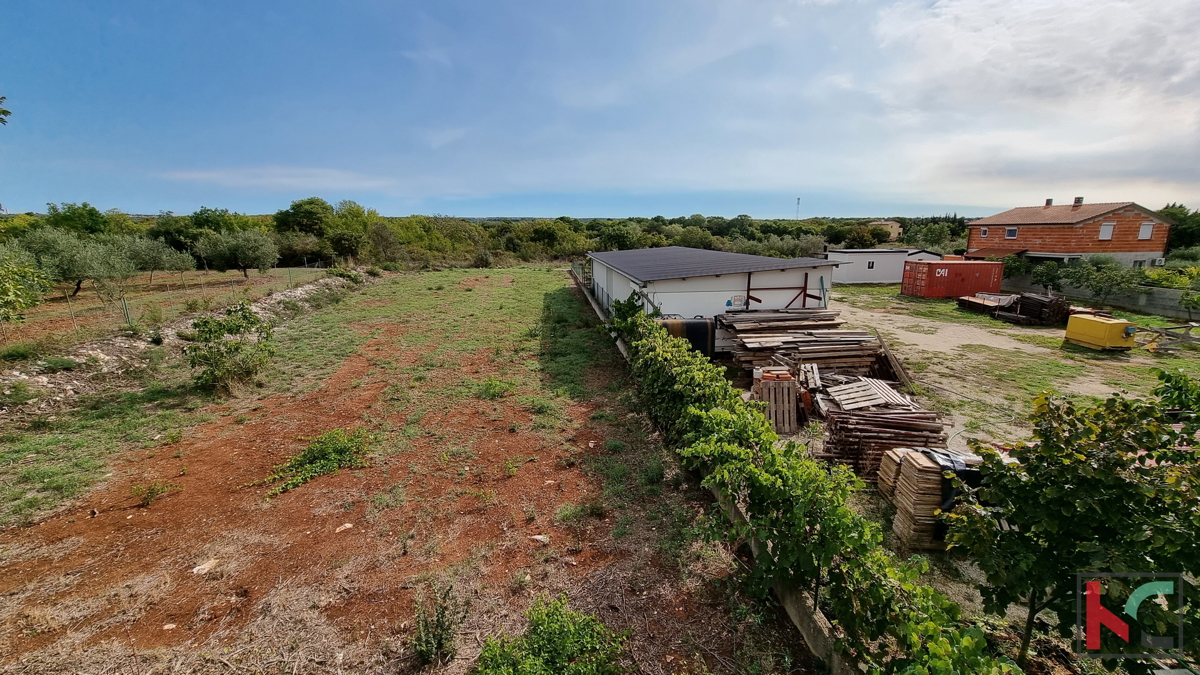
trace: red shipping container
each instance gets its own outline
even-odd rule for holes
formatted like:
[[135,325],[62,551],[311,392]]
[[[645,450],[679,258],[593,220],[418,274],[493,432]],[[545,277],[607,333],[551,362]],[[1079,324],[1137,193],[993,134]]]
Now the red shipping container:
[[902,281],[901,294],[918,297],[931,298],[943,298],[969,296],[982,292],[999,293],[1003,274],[1004,263],[996,261],[906,261]]

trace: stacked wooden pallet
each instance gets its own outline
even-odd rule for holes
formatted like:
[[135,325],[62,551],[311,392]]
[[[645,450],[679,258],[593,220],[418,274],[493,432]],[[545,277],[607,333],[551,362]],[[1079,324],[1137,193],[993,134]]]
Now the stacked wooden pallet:
[[1070,313],[1070,305],[1065,299],[1051,296],[1023,292],[1015,304],[1015,311],[996,311],[995,317],[1013,323],[1025,325],[1040,325],[1053,326],[1066,324]]
[[904,457],[914,451],[910,448],[892,448],[883,454],[878,475],[878,490],[882,496],[890,502],[893,502],[893,495]]
[[893,522],[893,531],[899,540],[909,549],[938,549],[946,547],[944,542],[936,540],[937,518],[936,512],[942,507],[942,491],[943,471],[939,464],[920,452],[911,452],[904,456],[895,487],[893,501],[898,509]]
[[1064,299],[1051,296],[1031,293],[1024,293],[1017,295],[991,294],[981,293],[974,296],[964,296],[957,299],[958,306],[967,310],[988,314],[998,319],[1021,325],[1064,325],[1069,317],[1070,311],[1069,303]]
[[946,448],[947,438],[939,413],[917,409],[875,407],[877,408],[846,411],[829,409],[827,413],[828,426],[825,447],[837,461],[851,465],[862,478],[873,481],[878,473],[883,454],[888,450],[900,447]]

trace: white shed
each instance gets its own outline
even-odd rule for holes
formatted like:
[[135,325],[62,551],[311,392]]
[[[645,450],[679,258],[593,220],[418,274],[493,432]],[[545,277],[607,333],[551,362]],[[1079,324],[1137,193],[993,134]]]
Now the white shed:
[[936,253],[919,249],[895,248],[881,249],[832,249],[826,252],[828,260],[840,263],[834,272],[834,281],[845,284],[870,283],[888,284],[902,282],[905,262],[911,260],[941,260],[942,256]]
[[[607,311],[614,300],[625,300],[635,292],[647,314],[657,309],[666,318],[710,318],[730,310],[802,308],[826,308],[837,261],[814,258],[785,259],[672,246],[659,248],[593,253],[587,254],[592,262],[592,292]],[[718,349],[724,341],[720,330],[717,335]]]

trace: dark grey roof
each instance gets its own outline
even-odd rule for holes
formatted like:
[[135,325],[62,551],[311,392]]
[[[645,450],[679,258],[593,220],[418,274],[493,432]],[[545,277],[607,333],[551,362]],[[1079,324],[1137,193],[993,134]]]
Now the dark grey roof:
[[587,255],[640,282],[762,271],[801,268],[812,268],[837,265],[836,261],[814,258],[785,259],[674,246],[658,248],[592,253]]

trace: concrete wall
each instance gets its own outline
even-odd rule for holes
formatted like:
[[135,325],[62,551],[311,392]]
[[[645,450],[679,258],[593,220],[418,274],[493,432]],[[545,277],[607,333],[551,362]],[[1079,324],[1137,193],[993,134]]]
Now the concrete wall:
[[[1113,294],[1106,300],[1106,304],[1125,310],[1158,315],[1186,320],[1200,320],[1200,311],[1192,310],[1192,318],[1189,318],[1188,310],[1180,306],[1179,301],[1183,291],[1174,289],[1144,287],[1148,293]],[[1029,275],[1005,279],[1002,283],[1002,290],[1010,292],[1030,292],[1044,294],[1045,288],[1031,284]],[[1091,295],[1086,289],[1064,286],[1064,292],[1055,294],[1078,300],[1082,304],[1093,302]]]
[[828,251],[827,258],[832,261],[838,261],[846,263],[834,269],[833,278],[835,282],[847,284],[864,283],[898,283],[902,281],[905,260],[940,260],[941,256],[924,252],[910,255],[906,250],[899,251],[883,249],[872,251]]

